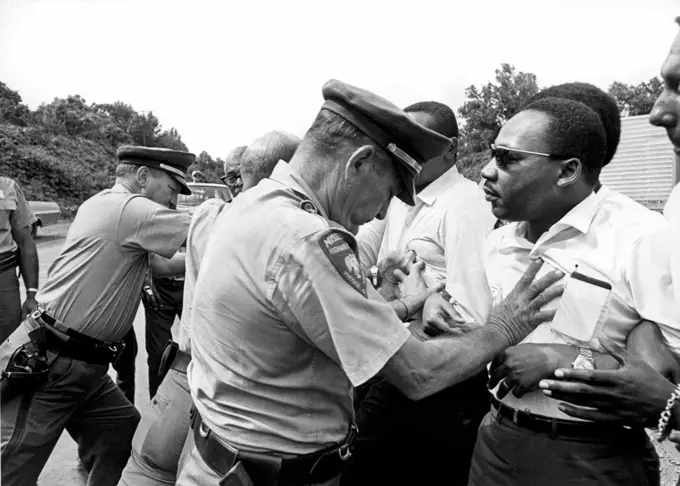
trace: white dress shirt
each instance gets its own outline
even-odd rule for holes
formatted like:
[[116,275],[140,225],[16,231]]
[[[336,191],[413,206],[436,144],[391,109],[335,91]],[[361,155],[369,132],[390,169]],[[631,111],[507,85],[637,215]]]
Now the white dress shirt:
[[445,281],[446,289],[457,302],[457,309],[466,320],[484,324],[489,311],[491,300],[485,276],[482,253],[485,240],[492,230],[496,220],[480,188],[474,182],[460,175],[455,165],[417,194],[415,206],[411,207],[394,197],[384,221],[375,220],[361,227],[357,237],[360,259],[364,265],[370,266],[393,252],[403,253],[412,249],[426,265],[424,276],[429,287]]
[[[556,223],[533,244],[525,238],[527,227],[525,223],[511,223],[494,231],[486,243],[486,271],[494,302],[499,302],[508,295],[534,258],[541,257],[545,262],[537,278],[556,268],[568,274],[559,284],[568,284],[563,296],[546,305],[545,309],[556,309],[565,302],[587,302],[588,293],[574,294],[577,285],[569,286],[569,276],[578,266],[578,272],[588,277],[608,282],[612,287],[610,299],[600,315],[589,323],[591,339],[582,341],[553,328],[553,322],[541,324],[522,342],[529,343],[567,344],[602,351],[598,338],[604,335],[623,346],[630,331],[643,319],[655,320],[658,314],[648,313],[649,307],[638,302],[639,292],[630,281],[631,268],[635,266],[636,248],[643,236],[663,230],[667,225],[665,218],[605,186],[585,199]],[[573,419],[558,410],[558,401],[546,397],[538,390],[517,398],[511,392],[502,400],[506,405],[533,413],[569,420]],[[569,310],[578,312],[579,306],[572,306]]]

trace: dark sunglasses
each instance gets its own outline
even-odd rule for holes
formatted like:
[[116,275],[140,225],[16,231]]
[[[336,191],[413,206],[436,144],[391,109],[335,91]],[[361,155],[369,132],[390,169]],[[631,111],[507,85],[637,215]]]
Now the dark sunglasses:
[[222,176],[221,175],[220,179],[226,186],[231,187],[238,185],[238,181],[241,180],[241,176],[236,174],[230,174]]
[[494,143],[490,144],[491,156],[493,158],[502,165],[508,165],[508,160],[509,154],[512,152],[519,153],[542,156],[550,158],[559,159],[566,159],[571,158],[571,156],[545,153],[538,152],[519,149],[510,148],[501,146],[496,146]]

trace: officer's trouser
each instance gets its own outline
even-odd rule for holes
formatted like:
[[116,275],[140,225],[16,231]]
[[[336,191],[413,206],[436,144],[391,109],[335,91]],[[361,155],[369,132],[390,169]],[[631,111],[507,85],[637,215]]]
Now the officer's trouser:
[[133,404],[135,403],[136,385],[135,387],[136,364],[136,359],[138,352],[138,345],[134,327],[132,327],[125,336],[123,340],[125,344],[125,347],[116,363],[111,366],[116,372],[116,383],[128,400]]
[[584,439],[563,437],[529,431],[492,409],[481,424],[475,449],[468,484],[472,486],[557,486],[578,484],[588,486],[658,486],[660,482],[658,457],[649,439],[643,431],[636,431],[616,437],[605,437]]
[[178,465],[187,435],[190,430],[190,411],[192,403],[186,374],[170,369],[161,384],[152,402],[151,409],[148,413],[144,414],[133,439],[132,454],[123,472],[119,486],[128,486],[175,485]]
[[171,330],[176,316],[181,317],[183,302],[183,281],[178,281],[166,278],[154,278],[153,282],[161,305],[159,309],[152,309],[146,306],[145,307],[146,336],[145,336],[147,355],[149,390],[150,399],[154,397],[160,384],[160,379],[158,375],[162,356],[167,342],[172,338]]
[[[202,459],[195,445],[192,432],[190,432],[187,437],[184,449],[181,456],[178,476],[177,481],[177,486],[219,486],[222,478],[213,471]],[[340,476],[325,482],[307,486],[338,486],[340,483]],[[261,486],[256,484],[254,486]]]
[[[44,382],[30,392],[2,402],[0,413],[1,419],[1,482],[2,486],[19,486],[34,485],[64,429],[68,432],[78,445],[78,452],[85,468],[89,473],[88,486],[116,486],[130,453],[132,437],[140,418],[139,414],[109,377],[107,373],[108,366],[88,363],[60,355],[54,362]],[[9,340],[0,347],[0,357],[13,351]]]
[[21,321],[21,304],[20,289],[16,267],[0,272],[0,343],[4,342],[17,328]]

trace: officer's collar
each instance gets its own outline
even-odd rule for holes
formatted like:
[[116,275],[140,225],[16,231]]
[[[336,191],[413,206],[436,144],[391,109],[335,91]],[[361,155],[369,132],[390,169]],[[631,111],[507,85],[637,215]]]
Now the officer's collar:
[[269,179],[271,179],[280,183],[290,188],[303,196],[312,202],[318,212],[324,219],[329,220],[329,218],[325,210],[316,197],[311,189],[300,174],[284,161],[279,161],[275,167]]

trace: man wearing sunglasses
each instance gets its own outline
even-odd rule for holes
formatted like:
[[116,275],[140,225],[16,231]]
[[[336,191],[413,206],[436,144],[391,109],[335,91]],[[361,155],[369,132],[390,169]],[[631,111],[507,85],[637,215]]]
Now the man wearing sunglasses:
[[483,170],[484,189],[496,217],[512,222],[491,234],[485,250],[487,278],[495,301],[503,296],[533,258],[541,257],[549,266],[569,273],[563,297],[550,307],[558,310],[551,323],[539,326],[523,343],[503,351],[491,365],[492,410],[481,425],[470,474],[470,485],[573,484],[654,484],[658,479],[658,461],[643,428],[627,429],[620,426],[595,426],[571,419],[537,389],[538,382],[559,367],[617,367],[616,361],[602,353],[601,339],[611,338],[623,344],[640,321],[651,317],[638,307],[627,283],[627,268],[634,242],[666,225],[662,217],[641,206],[632,206],[607,196],[606,188],[594,191],[607,150],[605,131],[597,114],[579,101],[546,97],[527,106],[504,125],[492,147],[492,159]]

